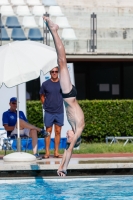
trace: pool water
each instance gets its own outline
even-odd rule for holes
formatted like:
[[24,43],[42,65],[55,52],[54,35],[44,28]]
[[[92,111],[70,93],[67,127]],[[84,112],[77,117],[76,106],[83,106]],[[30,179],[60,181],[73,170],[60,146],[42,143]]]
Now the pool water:
[[58,178],[60,179],[45,179],[41,178],[35,179],[20,179],[16,178],[8,180],[1,180],[0,178],[0,200],[46,200],[44,199],[51,200],[87,200],[85,199],[94,200],[133,200],[133,176],[117,176],[113,177],[112,176],[108,177],[103,177],[81,178],[75,178],[71,179],[67,177],[66,179]]

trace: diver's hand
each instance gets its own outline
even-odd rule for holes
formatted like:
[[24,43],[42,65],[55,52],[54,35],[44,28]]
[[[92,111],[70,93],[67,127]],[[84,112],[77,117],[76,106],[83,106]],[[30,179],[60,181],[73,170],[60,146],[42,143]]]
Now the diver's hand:
[[67,175],[67,171],[65,170],[58,170],[57,172],[58,176],[65,177]]

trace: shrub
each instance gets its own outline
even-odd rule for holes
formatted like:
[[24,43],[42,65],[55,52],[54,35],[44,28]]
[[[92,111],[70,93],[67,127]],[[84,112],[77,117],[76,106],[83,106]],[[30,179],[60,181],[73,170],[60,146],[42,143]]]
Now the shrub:
[[43,122],[43,118],[42,105],[40,101],[27,101],[27,116],[29,123],[30,123],[38,127],[42,128],[44,127]]
[[105,141],[105,137],[108,136],[133,136],[133,101],[131,100],[94,100],[92,101],[86,100],[84,101],[79,101],[79,103],[83,110],[85,117],[85,128],[82,135],[85,140],[87,141],[91,141],[100,142]]
[[[133,101],[131,100],[81,100],[83,101],[78,101],[80,105],[83,110],[85,117],[85,127],[82,134],[82,137],[84,141],[89,142],[93,141],[94,142],[100,142],[105,141],[105,137],[108,136],[133,136]],[[41,101],[28,101],[27,104],[27,114],[29,122],[39,127],[43,127],[43,123],[42,106],[40,102]]]

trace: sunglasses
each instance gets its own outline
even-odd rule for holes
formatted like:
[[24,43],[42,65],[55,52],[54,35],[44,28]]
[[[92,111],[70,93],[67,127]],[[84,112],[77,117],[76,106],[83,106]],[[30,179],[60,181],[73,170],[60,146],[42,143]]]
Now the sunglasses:
[[51,71],[51,73],[58,73],[58,71]]
[[18,103],[14,102],[12,102],[13,105],[14,103],[14,105]]

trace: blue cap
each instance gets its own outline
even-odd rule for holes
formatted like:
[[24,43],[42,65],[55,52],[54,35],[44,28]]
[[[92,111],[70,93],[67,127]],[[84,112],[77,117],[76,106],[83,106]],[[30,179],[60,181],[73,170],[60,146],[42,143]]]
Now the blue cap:
[[12,97],[10,100],[10,102],[16,102],[17,100],[17,98],[16,97]]

